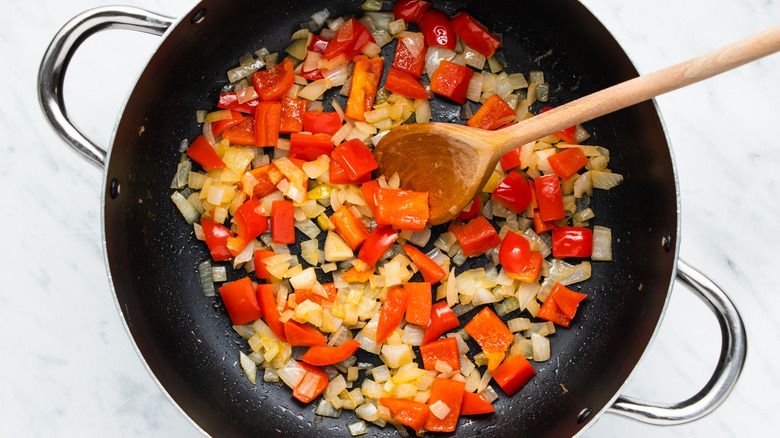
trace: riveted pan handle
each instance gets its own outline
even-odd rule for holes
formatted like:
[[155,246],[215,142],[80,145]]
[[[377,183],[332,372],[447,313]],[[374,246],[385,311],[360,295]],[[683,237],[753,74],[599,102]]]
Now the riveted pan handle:
[[607,411],[646,423],[661,425],[676,425],[696,420],[710,413],[724,401],[736,384],[744,364],[747,348],[746,332],[740,316],[735,306],[721,289],[707,277],[682,261],[678,260],[677,278],[703,300],[716,316],[722,333],[722,346],[720,356],[714,373],[703,389],[689,399],[682,402],[670,404],[650,403],[621,395]]
[[107,153],[106,149],[87,138],[71,123],[66,113],[63,96],[63,85],[65,73],[75,51],[87,38],[100,31],[110,29],[124,29],[159,35],[163,35],[173,22],[172,18],[147,11],[139,8],[120,6],[94,8],[71,19],[54,37],[45,54],[39,69],[38,82],[38,96],[44,114],[53,128],[66,142],[69,146],[86,159],[100,168],[104,167]]

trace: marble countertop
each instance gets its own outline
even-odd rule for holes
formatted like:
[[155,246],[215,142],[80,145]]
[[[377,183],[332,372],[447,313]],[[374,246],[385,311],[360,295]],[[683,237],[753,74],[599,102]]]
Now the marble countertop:
[[[0,232],[4,248],[0,272],[3,284],[0,296],[0,436],[15,437],[78,436],[193,437],[201,435],[160,390],[136,354],[114,304],[103,261],[100,225],[101,172],[71,152],[49,127],[41,113],[35,93],[38,64],[51,38],[68,19],[89,8],[106,5],[104,0],[41,1],[14,3],[0,32],[0,51],[5,61],[0,73],[0,123],[7,135],[1,147],[6,164],[0,168],[4,203]],[[780,295],[771,273],[780,270],[780,234],[776,231],[780,208],[780,147],[776,146],[780,96],[780,55],[775,55],[694,86],[657,98],[676,157],[682,206],[681,257],[710,276],[727,291],[742,313],[748,331],[749,351],[742,377],[729,399],[714,413],[693,423],[672,427],[651,426],[605,414],[583,434],[587,437],[619,437],[750,436],[774,430],[774,398],[780,382],[777,336],[780,332],[774,310],[780,307]],[[586,4],[616,38],[644,74],[779,24],[780,0],[634,0],[585,0]],[[678,284],[658,334],[624,391],[628,395],[671,403],[691,396],[707,381],[714,368],[720,347],[720,333],[714,317],[699,300]],[[116,117],[131,84],[158,42],[156,37],[115,30],[89,39],[73,59],[64,90],[70,115],[81,129],[100,144],[108,144]],[[131,4],[176,17],[185,13],[195,4],[187,0],[127,0]]]

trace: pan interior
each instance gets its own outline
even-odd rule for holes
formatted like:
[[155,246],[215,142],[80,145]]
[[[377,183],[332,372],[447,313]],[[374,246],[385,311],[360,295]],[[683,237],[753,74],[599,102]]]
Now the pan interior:
[[[196,266],[208,257],[206,246],[197,240],[170,200],[169,186],[180,157],[178,150],[181,139],[193,140],[200,132],[193,116],[197,109],[212,109],[222,86],[227,84],[226,70],[236,65],[239,56],[264,46],[279,51],[289,42],[289,36],[313,13],[326,7],[335,15],[359,12],[360,2],[337,0],[301,2],[216,1],[203,1],[168,34],[142,74],[120,120],[110,154],[105,199],[106,250],[117,299],[132,336],[151,370],[178,405],[202,428],[213,436],[289,436],[307,433],[337,437],[347,436],[346,424],[355,421],[353,413],[345,411],[340,419],[316,417],[313,405],[304,405],[293,399],[289,389],[273,384],[250,385],[238,365],[238,350],[247,351],[246,343],[233,331],[220,299],[203,297]],[[577,419],[584,408],[599,413],[623,384],[649,342],[664,308],[673,272],[678,227],[676,181],[666,137],[654,104],[647,102],[585,124],[593,136],[585,143],[606,146],[611,152],[610,167],[625,177],[623,185],[593,198],[594,224],[612,227],[614,262],[593,262],[593,278],[575,288],[589,295],[571,329],[561,329],[551,337],[552,359],[534,365],[538,375],[520,392],[509,399],[500,392],[495,414],[461,419],[457,436],[572,436],[594,416]],[[637,72],[613,38],[583,6],[574,1],[541,2],[484,0],[479,2],[436,1],[436,7],[450,13],[466,10],[502,36],[510,73],[542,70],[551,86],[551,107],[635,76]],[[458,115],[458,106],[437,97],[431,104],[435,120],[446,121]],[[371,427],[371,436],[396,436],[395,429]],[[121,189],[116,197],[110,196],[114,179]],[[392,59],[392,44],[384,50],[385,59]]]

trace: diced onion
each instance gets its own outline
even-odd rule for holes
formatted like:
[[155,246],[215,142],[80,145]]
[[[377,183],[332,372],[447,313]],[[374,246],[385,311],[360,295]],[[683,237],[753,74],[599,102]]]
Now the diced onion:
[[329,79],[325,78],[326,79],[315,80],[299,91],[298,96],[303,99],[312,100],[316,100],[321,97],[323,93],[333,86],[333,83]]
[[213,280],[211,262],[207,260],[198,265],[198,269],[201,283],[203,290],[204,296],[209,297],[215,296],[215,290]]
[[599,171],[595,171],[590,171],[592,182],[594,188],[608,190],[618,185],[624,180],[622,175],[610,172]]
[[425,71],[430,79],[442,60],[448,60],[450,61],[455,58],[456,54],[453,50],[441,47],[429,46],[426,52],[425,62],[426,60]]
[[[332,69],[322,72],[323,76],[330,81],[330,85],[328,88],[336,86],[341,86],[345,84],[347,79],[350,75],[349,66],[348,64],[342,64]],[[299,92],[299,96],[301,96],[301,92]]]
[[256,384],[257,364],[245,354],[243,352],[239,352],[240,354],[240,363],[243,370],[247,378],[252,384]]
[[188,224],[192,224],[196,222],[200,217],[200,213],[195,208],[180,192],[176,191],[171,196],[172,201],[174,202],[177,208],[183,216]]
[[367,426],[363,420],[357,422],[348,424],[347,427],[349,431],[352,436],[357,436],[362,435],[368,432]]
[[550,347],[549,340],[545,337],[544,337],[535,333],[531,335],[531,340],[533,352],[533,360],[539,362],[547,361],[550,357]]
[[283,382],[290,388],[294,389],[303,378],[307,371],[298,362],[291,358],[284,364],[284,366],[276,370],[277,373]]
[[420,346],[422,343],[426,329],[426,327],[421,326],[413,324],[406,324],[403,330],[404,334],[400,340],[405,344],[416,346]]
[[319,402],[315,411],[316,415],[334,418],[339,418],[343,409],[338,409],[334,408],[332,404],[324,399],[321,399]]
[[431,114],[430,101],[426,99],[416,99],[414,104],[415,112],[415,119],[417,123],[426,123],[430,122]]
[[467,99],[475,102],[479,102],[481,96],[484,80],[483,75],[476,74],[472,76],[472,77],[469,83],[466,95]]
[[592,260],[603,261],[608,261],[612,260],[612,243],[611,228],[600,226],[594,226],[593,231],[593,249],[591,257]]
[[443,419],[450,413],[451,409],[446,403],[441,400],[437,400],[437,401],[430,405],[429,408],[432,415],[439,419]]

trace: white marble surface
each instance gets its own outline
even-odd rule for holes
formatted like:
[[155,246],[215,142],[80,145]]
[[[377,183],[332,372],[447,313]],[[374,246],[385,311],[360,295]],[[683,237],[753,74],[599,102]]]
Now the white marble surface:
[[[0,222],[2,292],[0,296],[0,437],[70,436],[193,437],[200,435],[159,390],[134,351],[113,302],[103,262],[100,226],[101,172],[69,151],[43,120],[35,94],[38,63],[51,38],[67,20],[86,9],[107,4],[104,0],[35,1],[6,4],[6,21],[0,29],[0,53],[4,59],[0,75],[0,123],[7,137],[0,146],[5,161],[0,168],[4,210]],[[586,437],[758,436],[776,430],[774,405],[780,382],[776,310],[780,305],[775,274],[780,268],[780,234],[776,231],[780,208],[780,151],[777,130],[780,113],[780,54],[702,83],[658,99],[676,155],[682,204],[681,257],[708,274],[728,292],[743,314],[749,337],[749,353],[742,377],[731,397],[714,414],[693,423],[674,427],[655,427],[604,414],[587,432]],[[587,6],[604,22],[643,73],[649,72],[780,23],[780,0],[586,0]],[[694,394],[707,380],[718,356],[720,337],[715,320],[698,300],[678,285],[661,329],[626,389],[626,394],[661,401],[677,401]],[[65,90],[71,116],[89,137],[107,145],[114,121],[131,82],[157,43],[157,37],[117,31],[102,33],[86,42],[74,59]],[[176,16],[187,12],[193,4],[188,0],[129,0],[125,3]]]

